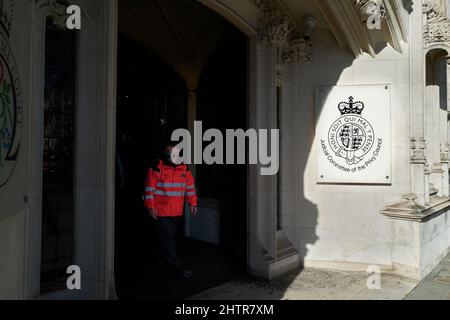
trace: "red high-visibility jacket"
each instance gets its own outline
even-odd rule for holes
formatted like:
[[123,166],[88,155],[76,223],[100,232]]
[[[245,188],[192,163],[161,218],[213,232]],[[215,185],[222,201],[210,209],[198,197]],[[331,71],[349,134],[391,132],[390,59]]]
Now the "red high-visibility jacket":
[[149,169],[146,185],[144,199],[144,205],[149,209],[154,209],[159,217],[172,217],[183,216],[185,198],[192,207],[196,207],[198,200],[195,187],[194,179],[191,173],[185,164],[174,166],[167,165],[161,160],[156,168]]

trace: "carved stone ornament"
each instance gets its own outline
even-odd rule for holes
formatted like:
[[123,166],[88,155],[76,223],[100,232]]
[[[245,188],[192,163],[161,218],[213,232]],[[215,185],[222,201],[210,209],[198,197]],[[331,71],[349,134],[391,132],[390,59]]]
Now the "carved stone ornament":
[[365,26],[369,17],[374,14],[379,14],[381,19],[386,19],[387,17],[387,11],[384,5],[382,0],[353,0],[353,5],[361,21]]
[[288,46],[282,48],[281,53],[281,64],[295,64],[303,62],[310,62],[312,55],[312,42],[299,38],[297,38],[291,41],[290,41]]
[[259,43],[265,46],[271,46],[280,48],[280,64],[293,64],[311,61],[312,48],[312,44],[311,40],[304,40],[300,35],[300,31],[297,25],[290,18],[275,0],[255,0],[256,5],[261,9],[264,14],[264,16],[259,23],[258,34]]
[[274,1],[268,0],[256,0],[256,3],[263,12],[264,16],[260,22],[260,26],[258,29],[258,38],[260,43],[267,46],[272,46],[279,47],[286,44],[288,41],[290,34],[295,27],[283,10],[283,9],[276,5]]
[[1,27],[4,31],[9,36],[11,26],[14,15],[14,4],[13,0],[0,0],[0,25]]
[[426,17],[426,20],[424,28],[424,36],[423,34],[425,48],[426,47],[434,43],[450,43],[450,21],[447,15],[447,2],[444,0],[425,0],[423,4],[423,13]]
[[440,151],[441,163],[449,163],[450,161],[449,155],[450,149],[450,145],[447,143],[442,143],[440,146]]
[[411,162],[414,163],[426,163],[426,155],[425,157],[426,149],[426,144],[424,139],[422,138],[418,140],[416,138],[412,138],[414,139],[411,139]]
[[68,16],[69,16],[66,12],[67,6],[61,3],[60,1],[56,0],[38,0],[36,6],[39,8],[45,8],[50,11],[50,14],[53,18],[53,24],[57,27],[65,30],[66,28],[66,21]]

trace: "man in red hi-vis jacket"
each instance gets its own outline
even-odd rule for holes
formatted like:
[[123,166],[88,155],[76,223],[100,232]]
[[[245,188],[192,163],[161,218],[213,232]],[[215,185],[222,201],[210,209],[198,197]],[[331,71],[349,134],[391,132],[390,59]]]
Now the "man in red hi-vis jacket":
[[184,279],[193,278],[193,273],[182,267],[177,257],[176,246],[176,233],[183,216],[185,199],[190,206],[190,210],[194,217],[197,213],[197,197],[194,179],[191,173],[185,164],[179,164],[179,151],[172,146],[168,146],[165,150],[164,157],[155,168],[150,168],[148,174],[145,191],[144,200],[145,207],[149,210],[149,214],[156,221],[158,238],[161,252],[163,258],[169,268],[178,278]]

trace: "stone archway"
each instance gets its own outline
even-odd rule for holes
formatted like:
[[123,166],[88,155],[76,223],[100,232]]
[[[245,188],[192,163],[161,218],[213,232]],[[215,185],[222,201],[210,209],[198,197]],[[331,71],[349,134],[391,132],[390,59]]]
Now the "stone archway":
[[[230,0],[200,0],[203,4],[226,19],[249,37],[248,119],[248,127],[257,129],[262,128],[276,128],[276,84],[277,51],[275,47],[261,45],[258,39],[257,25],[263,14],[261,10],[249,0],[245,6],[242,1]],[[248,272],[267,278],[271,278],[299,265],[299,254],[293,247],[288,257],[279,257],[278,253],[279,247],[280,234],[277,229],[276,208],[276,177],[258,175],[262,167],[258,166],[248,166],[248,183],[247,187],[248,211]],[[106,111],[101,113],[102,131],[99,140],[104,142],[101,150],[107,157],[107,166],[102,169],[105,177],[115,177],[114,170],[115,157],[114,148],[115,142],[116,100],[116,77],[118,14],[119,0],[108,1],[103,4],[104,9],[101,14],[104,22],[100,31],[105,33],[104,40],[100,45],[102,53],[107,53],[107,59],[102,63],[106,71],[102,72],[100,86],[104,89],[101,101],[105,101]],[[108,236],[99,251],[99,255],[104,263],[100,272],[105,282],[99,284],[98,296],[107,298],[116,297],[114,274],[114,191],[114,178],[108,178],[107,191],[102,193],[104,197],[100,206],[105,209],[104,213],[100,213],[104,222],[101,233]],[[302,43],[292,51],[294,58],[305,59],[305,45]],[[306,56],[309,57],[310,51],[306,50]]]
[[226,20],[232,24],[246,35],[249,37],[253,37],[257,35],[257,26],[259,19],[263,18],[263,13],[254,4],[249,1],[231,0],[197,0],[201,3],[220,15]]

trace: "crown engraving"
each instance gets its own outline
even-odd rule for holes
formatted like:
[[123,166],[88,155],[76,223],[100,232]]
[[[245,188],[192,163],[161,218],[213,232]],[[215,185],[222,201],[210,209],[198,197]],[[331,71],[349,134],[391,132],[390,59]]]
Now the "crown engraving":
[[14,0],[0,0],[0,26],[4,31],[9,36],[11,25],[13,20],[14,12]]
[[365,106],[363,102],[360,101],[354,102],[354,97],[350,96],[348,102],[342,102],[338,104],[338,108],[341,113],[341,115],[352,114],[361,115],[362,111],[363,111]]

